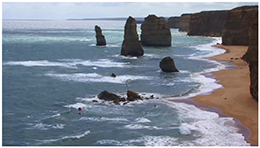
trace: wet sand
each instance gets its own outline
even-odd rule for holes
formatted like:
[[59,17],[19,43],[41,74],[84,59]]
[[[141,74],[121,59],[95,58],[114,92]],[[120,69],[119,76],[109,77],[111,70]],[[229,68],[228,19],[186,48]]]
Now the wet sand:
[[258,145],[258,102],[252,98],[249,88],[250,84],[250,80],[249,73],[250,75],[248,64],[240,58],[247,52],[248,46],[231,46],[215,45],[228,51],[224,54],[212,57],[211,59],[222,61],[231,61],[234,66],[235,64],[235,69],[221,70],[223,71],[212,72],[213,75],[217,77],[214,78],[219,81],[218,83],[224,87],[214,91],[209,95],[203,95],[197,96],[190,98],[195,102],[199,104],[213,107],[221,110],[222,114],[233,117],[240,121],[242,125],[246,126],[250,129],[251,135],[248,140],[252,143]]

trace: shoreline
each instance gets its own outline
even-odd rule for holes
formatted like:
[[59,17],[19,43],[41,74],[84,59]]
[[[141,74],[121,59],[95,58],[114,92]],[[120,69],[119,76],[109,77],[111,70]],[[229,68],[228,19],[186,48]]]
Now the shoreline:
[[247,52],[248,46],[226,46],[218,44],[217,43],[216,47],[221,48],[227,51],[223,54],[211,57],[211,59],[218,61],[227,61],[231,62],[235,67],[231,69],[225,69],[220,71],[212,72],[210,73],[217,77],[213,78],[219,81],[217,83],[222,85],[223,87],[213,91],[210,95],[200,95],[193,97],[188,98],[193,101],[200,106],[208,106],[211,108],[215,108],[220,111],[212,110],[215,112],[219,113],[220,115],[224,115],[232,117],[239,121],[239,122],[250,130],[249,134],[245,128],[238,132],[244,135],[246,141],[249,141],[253,146],[258,144],[258,102],[252,98],[249,88],[250,84],[250,80],[248,63],[240,58]]

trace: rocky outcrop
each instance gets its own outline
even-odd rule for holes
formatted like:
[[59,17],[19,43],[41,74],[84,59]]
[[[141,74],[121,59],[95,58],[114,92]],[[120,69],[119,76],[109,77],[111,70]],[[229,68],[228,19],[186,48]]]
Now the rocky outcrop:
[[191,14],[182,14],[179,21],[179,31],[181,31],[188,32],[189,30],[190,20]]
[[116,104],[119,104],[119,102],[126,101],[126,99],[118,96],[119,95],[117,95],[113,93],[111,93],[107,91],[104,91],[102,92],[98,95],[99,100],[100,99],[106,101],[112,101]]
[[96,37],[96,44],[97,46],[101,46],[106,45],[106,41],[104,35],[103,36],[102,31],[100,27],[96,25],[95,27]]
[[143,46],[171,46],[171,33],[169,28],[167,27],[165,19],[162,17],[160,17],[160,18],[155,15],[149,15],[148,18],[147,16],[141,26],[142,33],[141,34],[141,41]]
[[257,18],[258,10],[258,6],[242,6],[244,7],[239,7],[231,10],[229,11],[226,23],[224,25],[222,36],[222,44],[225,45],[245,45],[245,46],[249,45],[249,36],[248,31],[249,33],[249,27],[251,20],[253,20]]
[[251,95],[252,95],[254,99],[258,100],[258,19],[252,20],[249,28],[249,47],[247,52],[243,57],[243,59],[249,63],[250,77],[250,89]]
[[[120,102],[122,102],[121,104],[125,105],[126,104],[133,101],[142,100],[157,99],[159,98],[155,98],[154,95],[152,95],[149,97],[143,97],[138,94],[138,93],[131,90],[127,90],[127,98],[121,97],[113,93],[106,91],[101,92],[98,96],[99,99],[106,101],[110,101],[114,103],[115,104],[120,105]],[[92,102],[97,103],[99,102],[96,100],[92,100]]]
[[167,26],[170,28],[179,28],[179,23],[180,17],[170,17],[167,21]]
[[125,25],[124,32],[124,40],[122,44],[121,53],[121,55],[128,56],[137,56],[135,57],[143,56],[144,52],[144,51],[140,42],[139,39],[137,32],[137,27],[135,19],[130,16],[127,20]]
[[187,34],[187,35],[192,36],[206,36],[217,37],[221,37],[224,24],[228,15],[228,11],[203,11],[199,13],[192,14],[190,18],[189,30]]
[[115,94],[111,93],[107,91],[105,91],[101,92],[98,96],[98,98],[102,100],[109,101],[119,100],[121,98]]
[[129,101],[142,100],[143,100],[139,95],[139,94],[133,91],[129,90],[127,92],[127,100]]
[[177,68],[175,66],[174,60],[170,57],[166,57],[162,59],[159,66],[160,66],[161,70],[165,72],[179,72]]

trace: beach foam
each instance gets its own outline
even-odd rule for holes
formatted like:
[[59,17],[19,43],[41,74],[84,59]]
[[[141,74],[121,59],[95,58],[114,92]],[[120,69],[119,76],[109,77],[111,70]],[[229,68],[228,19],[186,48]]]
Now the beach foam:
[[235,127],[235,122],[233,118],[229,117],[221,117],[216,113],[202,110],[198,108],[193,105],[189,105],[184,103],[172,103],[169,101],[164,100],[167,102],[167,105],[175,109],[177,109],[177,111],[181,119],[180,119],[182,123],[181,124],[180,129],[183,131],[179,131],[183,134],[190,134],[189,130],[190,131],[197,131],[196,137],[200,137],[193,141],[195,145],[214,146],[218,145],[219,146],[249,146],[250,144],[245,141],[243,135],[239,133],[237,133],[239,128]]
[[[201,54],[200,52],[200,55],[193,55],[189,57],[195,56],[199,58],[203,58],[210,57],[222,54],[226,52],[224,49],[218,48],[211,45],[216,45],[217,43],[221,43],[222,41],[221,37],[211,37],[215,40],[212,42],[207,44],[203,44],[194,46],[189,46],[196,49],[197,50],[202,51],[202,52]],[[202,54],[202,53],[204,52],[206,53]]]
[[144,136],[140,138],[135,141],[132,140],[131,142],[143,142],[145,146],[178,146],[179,144],[179,142],[177,142],[177,138],[166,136]]

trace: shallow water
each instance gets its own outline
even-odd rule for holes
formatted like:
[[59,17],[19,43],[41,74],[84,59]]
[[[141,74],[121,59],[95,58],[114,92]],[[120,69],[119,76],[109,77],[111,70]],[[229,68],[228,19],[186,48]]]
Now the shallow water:
[[[93,146],[102,145],[130,145],[134,146],[141,145],[147,146],[212,145],[228,146],[243,145],[249,145],[238,131],[233,118],[229,117],[221,117],[216,113],[202,110],[193,105],[168,101],[174,99],[183,99],[200,94],[206,94],[221,87],[209,73],[210,72],[232,67],[231,63],[214,61],[208,58],[226,51],[210,46],[218,42],[222,42],[220,38],[199,37],[189,37],[172,28],[172,47],[144,47],[145,55],[139,58],[119,56],[123,39],[125,21],[7,21],[3,20],[3,66],[3,145],[89,145]],[[140,101],[118,106],[111,103],[104,103],[96,97],[99,93],[105,90],[125,96],[128,89],[133,90],[144,96],[154,96],[159,99]],[[166,56],[171,56],[175,61],[176,67],[181,71],[178,73],[165,73],[160,70],[159,65],[160,60]],[[95,35],[94,28],[96,24],[101,27],[109,45],[101,47],[95,46]],[[77,107],[83,107],[82,115],[77,114]],[[111,77],[112,72],[116,74],[116,78]],[[138,25],[138,33],[140,34],[140,25]],[[99,103],[91,102],[98,99]]]

